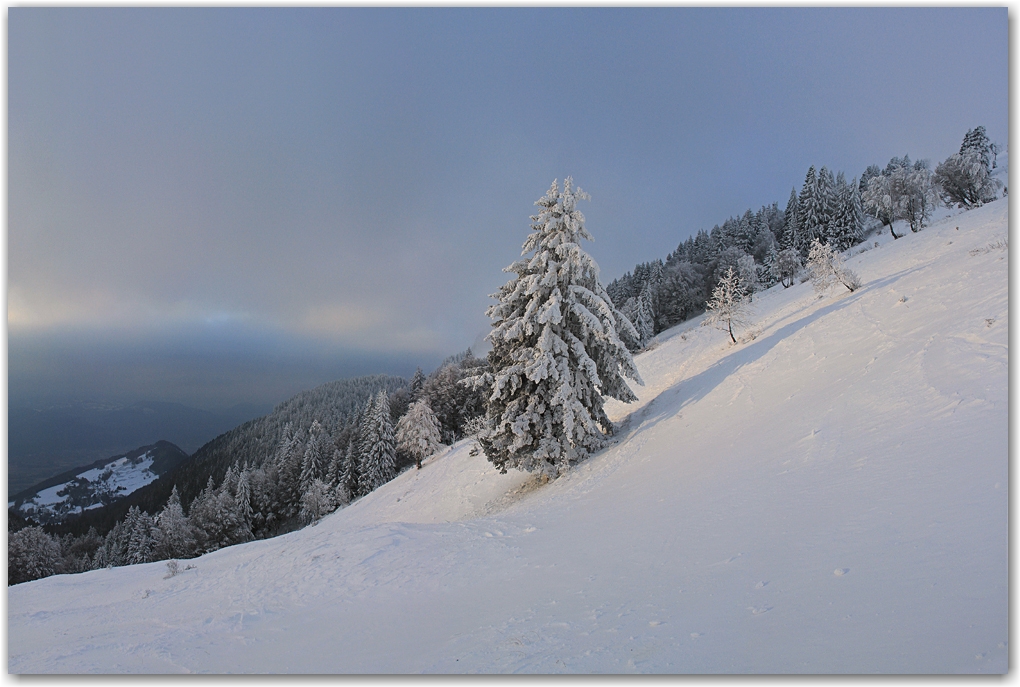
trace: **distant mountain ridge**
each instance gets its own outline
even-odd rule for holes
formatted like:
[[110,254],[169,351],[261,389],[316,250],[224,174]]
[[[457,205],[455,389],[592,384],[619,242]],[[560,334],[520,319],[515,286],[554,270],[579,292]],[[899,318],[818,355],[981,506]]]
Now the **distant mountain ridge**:
[[288,424],[296,435],[306,433],[314,420],[319,422],[326,436],[340,436],[369,399],[382,389],[390,394],[407,387],[408,381],[402,378],[381,374],[333,381],[300,393],[276,406],[271,413],[243,423],[224,432],[205,444],[187,460],[122,499],[112,502],[109,506],[88,511],[59,525],[58,531],[82,534],[92,525],[102,534],[123,518],[132,505],[150,513],[156,513],[164,506],[174,486],[178,488],[182,503],[187,504],[198,495],[211,476],[217,484],[222,480],[229,466],[241,462],[259,465],[276,451]]
[[57,522],[85,511],[109,505],[143,487],[187,461],[189,455],[170,442],[160,441],[155,444],[138,448],[126,453],[99,460],[91,464],[61,473],[17,494],[7,503],[20,517],[28,517],[42,523]]
[[8,498],[54,475],[162,440],[169,441],[190,454],[215,437],[249,420],[269,412],[271,408],[248,404],[239,405],[219,412],[206,411],[171,402],[140,402],[127,405],[116,405],[77,402],[33,408],[14,402],[8,410]]

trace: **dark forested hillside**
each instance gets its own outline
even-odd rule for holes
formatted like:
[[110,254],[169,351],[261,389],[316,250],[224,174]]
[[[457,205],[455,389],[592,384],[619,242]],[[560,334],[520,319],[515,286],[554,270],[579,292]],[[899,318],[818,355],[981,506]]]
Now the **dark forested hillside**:
[[340,434],[371,397],[381,390],[391,394],[407,386],[408,381],[382,374],[330,382],[314,389],[302,392],[280,404],[269,414],[249,421],[218,436],[201,447],[190,460],[149,485],[108,507],[89,512],[62,525],[54,527],[54,531],[81,534],[93,526],[101,533],[106,532],[135,505],[145,512],[155,513],[166,503],[175,484],[183,504],[187,504],[201,492],[211,477],[219,484],[230,465],[246,463],[253,467],[262,465],[280,445],[286,425],[296,435],[306,434],[316,420],[329,438]]

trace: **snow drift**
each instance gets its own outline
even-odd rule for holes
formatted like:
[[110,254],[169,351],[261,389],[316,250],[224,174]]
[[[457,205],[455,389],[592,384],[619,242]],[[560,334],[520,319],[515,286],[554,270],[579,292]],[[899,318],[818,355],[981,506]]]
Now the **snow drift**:
[[9,588],[9,672],[161,672],[804,672],[1004,672],[1008,669],[1007,412],[1008,317],[1007,200],[1001,200],[860,253],[847,260],[865,284],[853,294],[835,287],[819,300],[807,283],[756,295],[753,326],[735,346],[724,333],[689,322],[665,333],[636,361],[645,382],[638,403],[606,406],[620,428],[612,445],[564,477],[545,485],[518,471],[500,475],[466,441],[429,460],[349,507],[300,532],[203,555],[174,577],[163,562],[49,578]]

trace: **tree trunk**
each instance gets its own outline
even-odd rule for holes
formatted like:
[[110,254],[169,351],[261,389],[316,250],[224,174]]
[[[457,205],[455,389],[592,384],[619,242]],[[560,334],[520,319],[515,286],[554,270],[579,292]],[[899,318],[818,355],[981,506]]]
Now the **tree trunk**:
[[893,224],[890,222],[888,225],[890,229],[890,231],[894,239],[897,239],[901,237],[894,233],[893,227]]
[[729,334],[733,343],[737,343],[732,330],[732,322],[730,319],[728,322],[728,328]]

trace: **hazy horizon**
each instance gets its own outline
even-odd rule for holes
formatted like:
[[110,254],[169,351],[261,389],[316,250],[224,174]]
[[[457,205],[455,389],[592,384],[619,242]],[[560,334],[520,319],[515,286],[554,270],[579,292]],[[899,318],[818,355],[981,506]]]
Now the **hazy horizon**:
[[607,283],[644,261],[662,258],[688,236],[751,208],[786,200],[812,164],[855,175],[903,154],[938,162],[957,150],[966,131],[981,124],[1000,145],[1008,142],[1008,29],[1006,8],[650,8],[638,9],[162,8],[36,8],[8,9],[8,376],[10,404],[62,397],[176,401],[201,408],[281,401],[294,393],[340,377],[378,373],[408,376],[476,343],[489,326],[484,312],[526,236],[534,203],[554,180],[570,175],[592,198],[581,206],[596,242],[587,246]]

